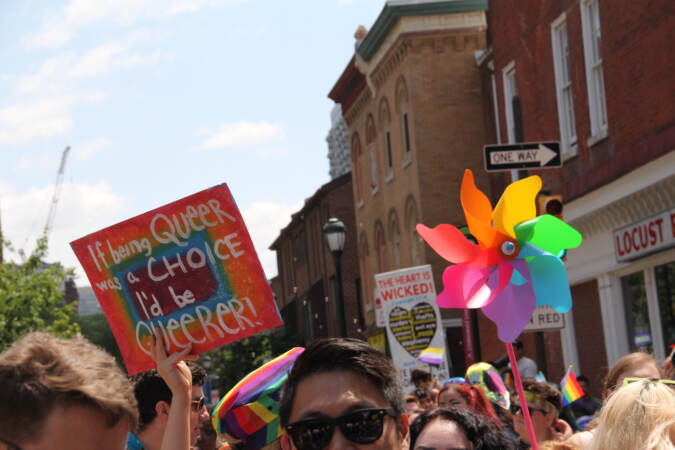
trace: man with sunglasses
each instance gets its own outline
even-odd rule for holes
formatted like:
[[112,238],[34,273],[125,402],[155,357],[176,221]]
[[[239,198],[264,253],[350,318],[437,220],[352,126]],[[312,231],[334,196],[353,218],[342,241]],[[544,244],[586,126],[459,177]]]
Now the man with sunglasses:
[[[558,417],[562,406],[562,398],[560,392],[547,384],[529,379],[524,379],[523,386],[528,407],[538,442],[551,440],[556,441],[563,441],[572,435],[572,429],[568,423]],[[530,444],[529,436],[520,405],[520,400],[517,398],[512,400],[511,405],[513,416],[514,429],[525,443]]]
[[[180,374],[180,367],[174,367],[172,377],[168,379],[170,386],[160,373],[155,369],[133,376],[135,398],[138,402],[139,420],[137,431],[129,436],[127,450],[157,450],[162,449],[163,440],[168,429],[177,428],[171,423],[170,409],[178,404],[174,398],[174,391],[180,392],[183,377],[187,377],[188,368],[191,375],[191,386],[189,386],[189,401],[178,401],[182,404],[189,405],[189,441],[191,445],[195,444],[200,435],[201,423],[209,419],[202,387],[206,380],[206,372],[199,366],[191,361],[178,363],[187,364],[186,374]],[[180,359],[186,356],[180,353],[168,357]]]
[[280,404],[280,421],[288,435],[282,436],[281,445],[283,450],[313,450],[347,448],[362,449],[403,449],[409,426],[403,416],[403,391],[397,373],[392,363],[385,355],[359,340],[330,338],[316,341],[297,359],[283,389]]

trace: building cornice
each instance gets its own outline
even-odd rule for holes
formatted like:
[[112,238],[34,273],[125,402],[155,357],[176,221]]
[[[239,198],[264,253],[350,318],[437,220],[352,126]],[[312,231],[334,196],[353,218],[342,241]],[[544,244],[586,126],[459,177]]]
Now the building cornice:
[[357,49],[358,54],[364,61],[370,61],[377,52],[400,18],[410,16],[424,16],[482,11],[487,10],[487,0],[435,0],[422,2],[413,0],[388,1],[374,24]]

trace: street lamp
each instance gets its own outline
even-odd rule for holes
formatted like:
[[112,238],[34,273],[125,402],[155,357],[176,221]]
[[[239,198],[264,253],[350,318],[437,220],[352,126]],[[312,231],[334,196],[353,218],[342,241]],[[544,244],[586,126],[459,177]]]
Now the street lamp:
[[347,328],[345,318],[343,291],[342,286],[341,263],[341,256],[344,248],[345,240],[345,226],[343,222],[336,218],[329,218],[323,228],[323,232],[326,238],[327,243],[332,255],[336,274],[337,298],[337,302],[340,330],[341,337],[347,337]]

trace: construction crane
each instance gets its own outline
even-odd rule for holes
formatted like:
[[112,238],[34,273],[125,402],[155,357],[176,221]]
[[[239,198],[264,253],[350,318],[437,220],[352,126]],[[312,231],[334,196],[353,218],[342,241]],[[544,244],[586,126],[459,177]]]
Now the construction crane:
[[[67,162],[67,158],[70,151],[70,146],[67,146],[64,150],[62,154],[60,163],[55,182],[54,189],[45,226],[43,232],[43,237],[48,238],[54,220],[60,192],[63,181],[66,162]],[[26,262],[26,255],[23,247],[25,247],[28,239],[27,237],[24,245],[18,252],[23,262]]]

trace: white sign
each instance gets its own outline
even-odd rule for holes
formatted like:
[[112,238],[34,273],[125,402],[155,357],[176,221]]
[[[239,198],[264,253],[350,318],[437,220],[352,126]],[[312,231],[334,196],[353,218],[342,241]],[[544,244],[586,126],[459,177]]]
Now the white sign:
[[549,306],[539,306],[536,307],[528,324],[524,327],[523,331],[535,331],[556,330],[563,329],[565,324],[563,314],[559,313]]
[[[391,353],[394,363],[402,374],[405,392],[411,392],[415,389],[410,379],[411,371],[417,367],[427,367],[426,363],[421,362],[417,358],[421,351],[428,347],[445,349],[445,337],[442,325],[440,311],[436,303],[436,293],[430,264],[388,272],[375,275],[375,280],[382,306]],[[442,380],[449,378],[448,364],[446,352],[444,350],[441,365],[433,369],[433,375]]]
[[629,261],[643,256],[649,253],[670,247],[675,245],[675,208],[660,214],[614,231],[613,235],[614,239],[615,254],[617,262]]
[[488,145],[484,146],[484,161],[486,171],[490,172],[516,169],[535,168],[545,168],[562,167],[562,162],[559,142],[533,142],[527,143]]

